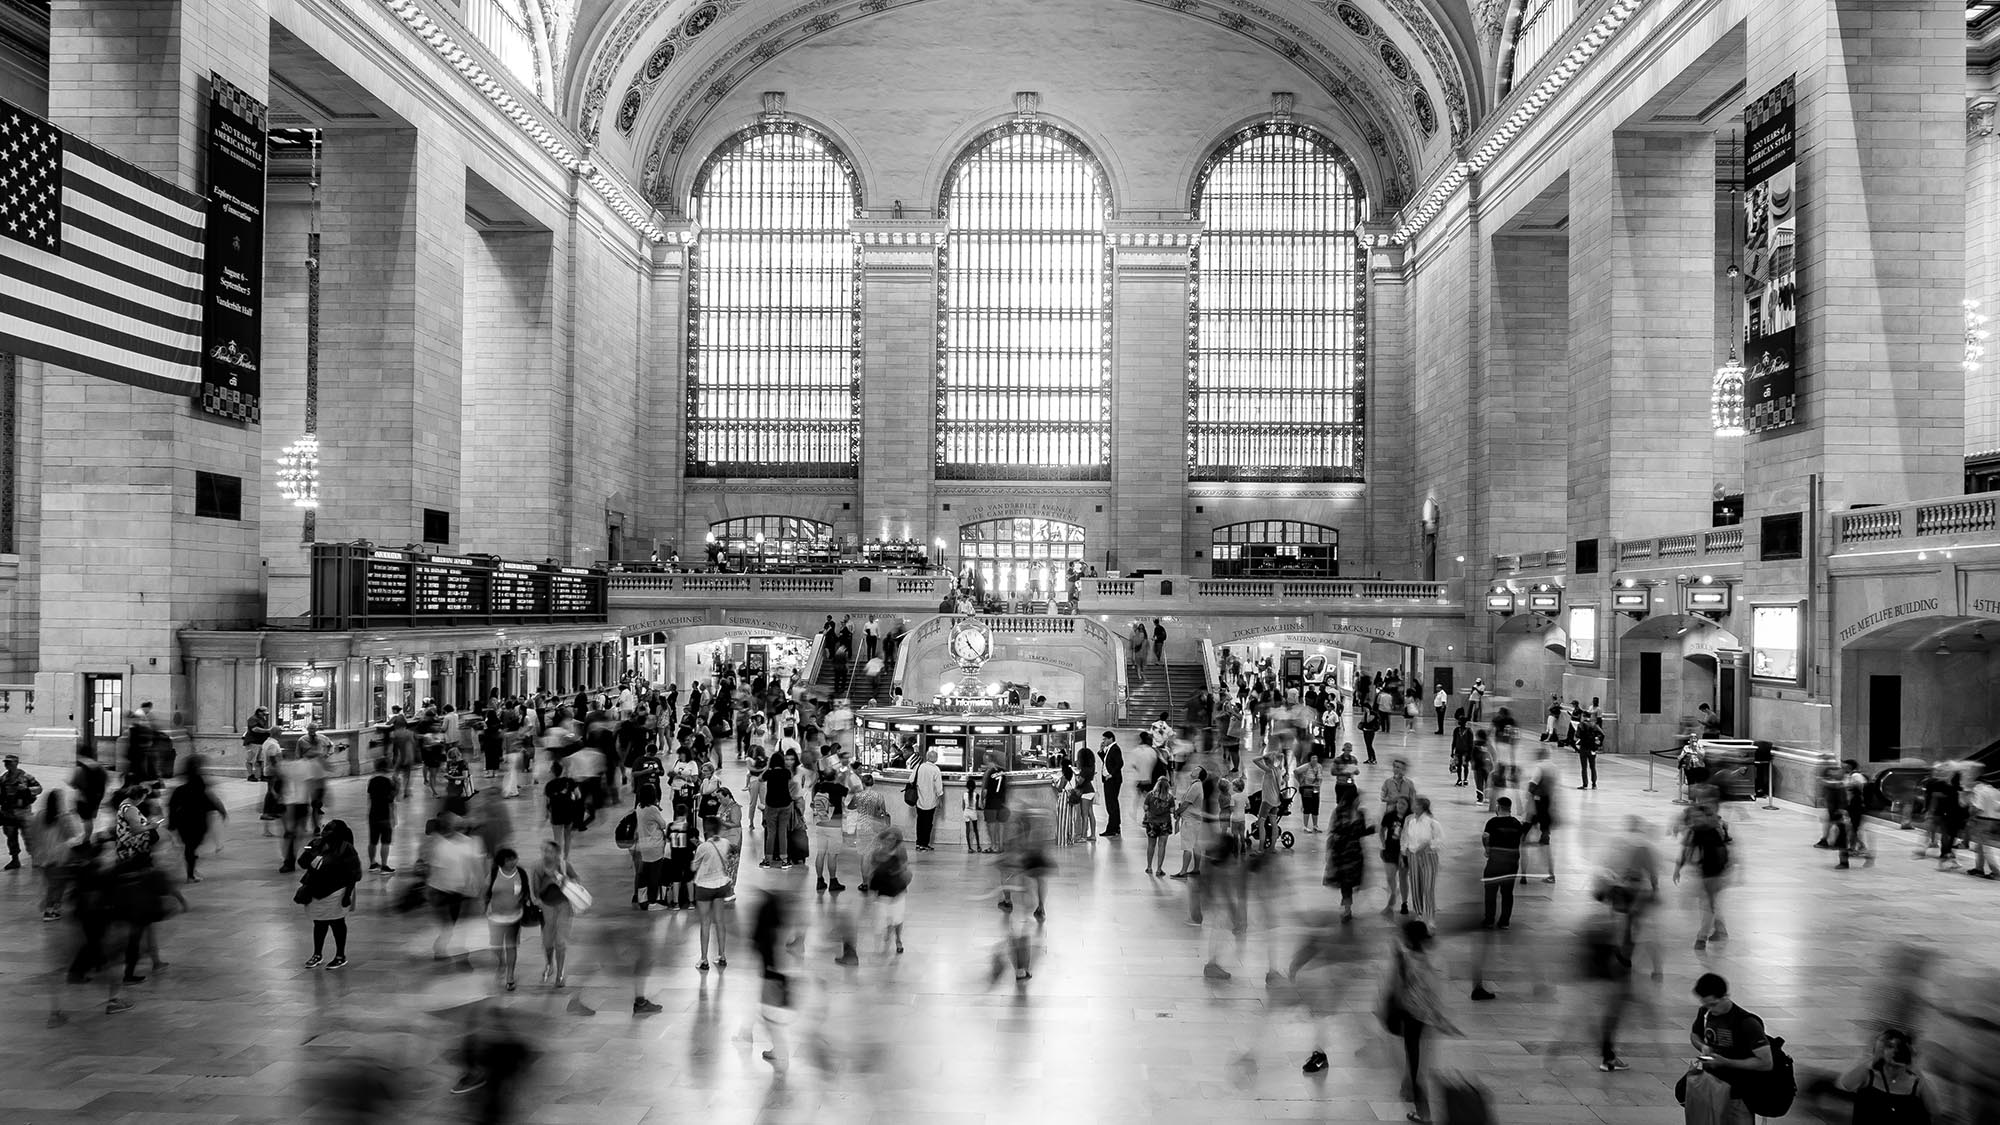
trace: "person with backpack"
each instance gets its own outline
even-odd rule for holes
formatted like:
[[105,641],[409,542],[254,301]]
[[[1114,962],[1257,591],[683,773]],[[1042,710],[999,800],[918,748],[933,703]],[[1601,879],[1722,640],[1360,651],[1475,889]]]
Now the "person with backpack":
[[1693,865],[1701,878],[1701,922],[1693,945],[1697,951],[1706,949],[1709,941],[1726,939],[1728,934],[1719,910],[1719,895],[1726,883],[1730,863],[1728,830],[1711,801],[1692,808],[1681,851],[1673,873],[1674,882],[1678,885],[1683,867]]
[[1688,1036],[1699,1055],[1684,1084],[1688,1125],[1754,1125],[1755,1111],[1751,1103],[1763,1103],[1759,1087],[1776,1067],[1775,1058],[1783,1042],[1769,1037],[1762,1019],[1732,1002],[1727,981],[1718,974],[1704,973],[1692,989],[1700,1007]]
[[900,830],[887,824],[878,833],[873,842],[869,859],[870,865],[863,883],[864,889],[875,894],[877,903],[877,921],[882,927],[885,949],[893,939],[895,954],[904,954],[903,931],[906,914],[906,894],[912,878],[908,856]]

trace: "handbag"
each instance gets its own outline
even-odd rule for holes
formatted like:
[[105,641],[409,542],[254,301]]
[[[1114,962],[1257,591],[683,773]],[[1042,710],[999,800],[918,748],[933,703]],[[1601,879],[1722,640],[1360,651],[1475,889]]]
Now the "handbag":
[[293,900],[296,904],[305,905],[313,901],[313,897],[309,889],[302,884],[295,892]]
[[524,903],[519,925],[525,928],[538,928],[544,923],[544,912],[542,906],[532,899],[528,899]]
[[582,883],[572,879],[564,882],[561,886],[561,890],[573,910],[579,914],[587,912],[594,903],[592,895]]
[[787,842],[789,859],[793,862],[802,862],[810,857],[809,833],[803,824],[793,824],[790,829]]

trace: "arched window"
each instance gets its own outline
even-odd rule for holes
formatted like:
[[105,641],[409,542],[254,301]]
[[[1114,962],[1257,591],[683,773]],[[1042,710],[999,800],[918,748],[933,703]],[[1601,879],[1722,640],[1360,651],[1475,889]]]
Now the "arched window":
[[981,521],[960,526],[960,572],[971,584],[989,594],[1006,596],[1057,595],[1067,592],[1071,569],[1084,566],[1085,530],[1081,525],[1043,518],[1021,517]]
[[542,97],[547,89],[537,48],[537,32],[530,14],[521,0],[468,0],[463,9],[463,18],[474,35],[515,78]]
[[1192,270],[1189,356],[1189,468],[1193,480],[1274,480],[1355,481],[1362,479],[1365,334],[1365,249],[1356,233],[1367,207],[1353,167],[1331,140],[1300,124],[1273,122],[1240,131],[1217,150],[1199,175],[1192,203],[1204,227]]
[[861,202],[852,166],[827,137],[794,122],[775,122],[746,128],[723,143],[696,177],[690,211],[699,231],[690,251],[686,459],[689,476],[835,477],[855,475],[859,451],[859,335],[858,244],[849,226]]
[[1018,121],[989,131],[975,141],[948,171],[940,207],[948,227],[939,283],[938,476],[946,478],[1107,479],[1109,470],[1109,269],[1104,224],[1111,201],[1102,169],[1077,138],[1044,122]]
[[707,553],[711,561],[755,568],[831,565],[838,557],[831,523],[799,517],[763,515],[729,519],[711,523],[707,538]]
[[1237,523],[1214,528],[1211,551],[1213,578],[1331,578],[1339,576],[1339,531],[1331,527],[1291,520],[1264,520]]

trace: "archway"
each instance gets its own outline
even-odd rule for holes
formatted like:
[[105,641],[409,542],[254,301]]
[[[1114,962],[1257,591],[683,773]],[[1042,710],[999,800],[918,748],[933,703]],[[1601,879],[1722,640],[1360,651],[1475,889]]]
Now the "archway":
[[1709,704],[1720,715],[1725,735],[1741,736],[1744,730],[1739,703],[1747,693],[1740,641],[1733,632],[1702,616],[1670,614],[1646,618],[1628,629],[1619,640],[1614,698],[1606,713],[1609,742],[1614,752],[1637,753],[1671,747],[1679,736],[1698,727],[1700,705]]
[[1489,720],[1499,707],[1508,707],[1514,718],[1524,726],[1536,725],[1551,696],[1563,696],[1569,686],[1564,681],[1572,669],[1568,660],[1569,638],[1554,618],[1539,614],[1525,614],[1509,617],[1495,629],[1493,644],[1493,678],[1488,687],[1485,714]]
[[2000,759],[2000,695],[1992,687],[2000,678],[2000,619],[1952,615],[1936,615],[1903,619],[1855,637],[1840,649],[1837,685],[1839,742],[1842,756],[1865,762],[1884,762],[1907,758],[1942,760],[1982,756]]

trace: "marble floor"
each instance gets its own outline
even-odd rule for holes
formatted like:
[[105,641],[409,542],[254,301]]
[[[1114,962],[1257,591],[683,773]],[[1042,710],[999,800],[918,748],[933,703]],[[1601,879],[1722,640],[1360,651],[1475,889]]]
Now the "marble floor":
[[[67,925],[39,923],[31,872],[0,875],[0,1123],[472,1120],[479,1095],[453,1096],[454,1048],[469,1024],[503,1019],[535,1044],[537,1055],[509,1098],[517,1121],[603,1125],[667,1121],[958,1122],[1401,1121],[1400,1054],[1372,1017],[1378,963],[1388,947],[1378,882],[1343,940],[1342,963],[1267,984],[1333,898],[1319,883],[1322,837],[1303,834],[1281,859],[1245,942],[1188,925],[1183,884],[1142,874],[1143,834],[1064,851],[1034,943],[1034,979],[989,986],[988,969],[1001,929],[990,860],[948,848],[916,856],[903,957],[866,944],[859,968],[832,964],[831,899],[814,896],[802,868],[780,874],[745,865],[741,914],[767,889],[802,895],[810,930],[799,966],[807,983],[798,1037],[816,1043],[780,1080],[765,1061],[755,960],[740,936],[729,969],[699,974],[690,915],[627,910],[628,861],[601,829],[581,838],[575,859],[600,904],[576,924],[568,989],[541,986],[538,938],[524,939],[520,990],[499,993],[483,950],[464,968],[432,961],[430,917],[391,913],[387,879],[367,882],[344,972],[304,969],[309,930],[255,815],[256,786],[224,782],[235,814],[199,885],[185,888],[192,910],[158,928],[167,968],[125,991],[131,1010],[107,1015],[102,984],[55,989],[72,1021],[45,1028],[54,965],[70,939]],[[1802,1069],[1845,1065],[1861,1050],[1885,955],[1896,943],[1924,941],[1970,959],[1991,959],[2000,888],[1912,858],[1912,835],[1885,831],[1878,865],[1836,872],[1809,810],[1730,807],[1740,877],[1724,902],[1732,939],[1695,952],[1693,904],[1677,890],[1658,914],[1665,979],[1645,981],[1620,1038],[1629,1073],[1596,1070],[1594,986],[1573,982],[1577,924],[1599,910],[1587,893],[1594,861],[1631,814],[1662,830],[1677,814],[1669,774],[1650,793],[1644,762],[1606,759],[1599,790],[1566,788],[1554,883],[1522,886],[1513,929],[1486,974],[1497,1000],[1471,1003],[1468,969],[1477,944],[1477,833],[1484,816],[1448,778],[1444,738],[1399,732],[1382,739],[1383,756],[1408,755],[1447,832],[1440,953],[1462,1037],[1435,1043],[1436,1063],[1485,1084],[1500,1122],[1664,1125],[1681,1119],[1670,1088],[1686,1063],[1693,977],[1710,969],[1732,978],[1734,997],[1788,1039]],[[643,1019],[632,1015],[634,949],[649,942],[656,954],[643,991],[665,1010]],[[395,1109],[343,1118],[340,1105],[373,1082],[391,1092]],[[1333,1060],[1324,1074],[1302,1075],[1299,1065],[1317,1040]],[[334,813],[359,806],[358,781],[335,782]],[[1206,979],[1202,967],[1213,940],[1232,979]],[[538,834],[520,801],[516,842],[532,845]],[[1372,796],[1387,765],[1366,770],[1363,793]],[[466,924],[458,936],[478,950],[484,931]],[[1803,1101],[1788,1121],[1820,1119]]]

